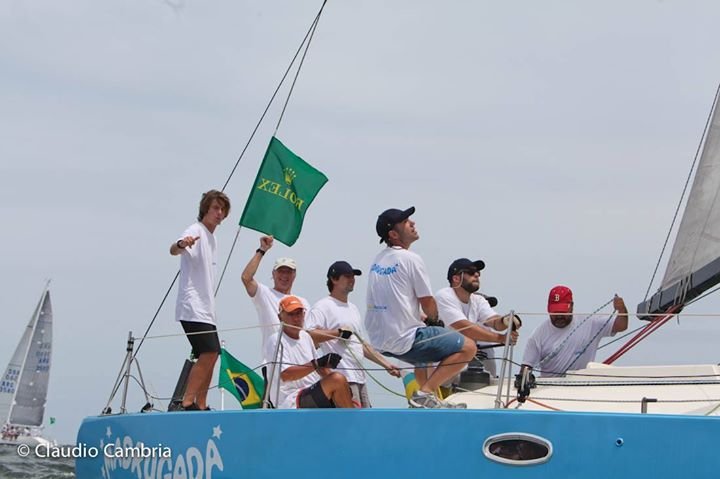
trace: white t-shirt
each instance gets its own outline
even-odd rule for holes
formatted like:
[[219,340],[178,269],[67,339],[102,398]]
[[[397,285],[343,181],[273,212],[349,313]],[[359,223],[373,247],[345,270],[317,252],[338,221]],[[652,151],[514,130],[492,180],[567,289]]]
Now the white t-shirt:
[[[483,297],[477,294],[471,294],[468,303],[464,303],[460,300],[452,287],[446,287],[436,292],[435,299],[437,303],[439,319],[443,321],[447,327],[458,321],[467,320],[486,330],[495,332],[492,328],[485,326],[483,323],[489,319],[498,315],[490,306],[487,300]],[[497,375],[493,349],[484,349],[489,358],[483,361],[484,368],[493,376]],[[484,346],[497,343],[478,341],[478,346]]]
[[615,320],[602,316],[594,316],[589,318],[580,320],[576,317],[566,328],[558,328],[552,325],[550,319],[543,322],[533,333],[529,339],[523,357],[523,363],[531,365],[535,370],[539,369],[543,377],[561,376],[569,369],[575,370],[585,368],[588,362],[593,361],[601,338],[613,335],[612,330]]
[[[277,335],[280,323],[278,315],[279,313],[279,302],[287,295],[258,282],[256,293],[251,299],[255,307],[257,312],[262,335],[262,350],[264,362],[270,362],[274,358],[276,342],[270,343],[270,338]],[[303,298],[298,296],[305,308],[307,318],[307,312],[310,308],[308,301]]]
[[[297,340],[290,337],[286,334],[282,333],[281,350],[281,366],[278,371],[282,372],[292,366],[303,365],[316,358],[313,340],[307,332],[301,330]],[[298,394],[301,390],[310,386],[322,378],[314,372],[295,381],[280,381],[279,395],[277,400],[276,407],[280,409],[289,409],[296,408],[296,399]],[[274,349],[277,344],[277,333],[272,335],[270,342]],[[276,400],[273,386],[270,391],[270,398],[273,402]],[[277,379],[272,382],[277,385]]]
[[381,352],[390,352],[394,354],[403,354],[411,349],[417,328],[426,326],[419,317],[421,309],[418,298],[432,296],[430,283],[424,262],[420,256],[406,249],[399,247],[387,247],[378,254],[370,268],[367,292],[367,310],[365,318],[365,325],[372,345]]
[[[357,307],[349,302],[345,303],[330,296],[321,299],[314,304],[306,318],[305,325],[306,329],[325,329],[336,330],[340,328],[350,330],[363,336],[361,315]],[[348,382],[365,383],[366,379],[363,369],[362,359],[364,355],[362,345],[354,334],[348,340],[338,339],[333,339],[321,343],[319,347],[321,356],[333,352],[343,356],[336,370],[347,378]]]
[[200,221],[186,228],[179,240],[189,236],[199,238],[192,247],[182,248],[180,263],[180,272],[178,284],[178,293],[176,305],[176,321],[188,321],[215,324],[215,301],[214,296],[215,270],[217,262],[215,237]]

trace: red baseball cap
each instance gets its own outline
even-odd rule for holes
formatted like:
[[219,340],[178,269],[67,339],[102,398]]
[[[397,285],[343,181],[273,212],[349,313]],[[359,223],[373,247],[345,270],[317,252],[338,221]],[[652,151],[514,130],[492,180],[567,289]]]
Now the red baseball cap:
[[298,309],[304,309],[304,305],[301,300],[297,297],[292,295],[288,295],[283,298],[279,303],[280,308],[280,312],[284,311],[289,313],[294,311]]
[[572,291],[566,286],[559,285],[551,288],[548,298],[548,304],[547,311],[550,313],[569,313],[573,302],[573,298]]

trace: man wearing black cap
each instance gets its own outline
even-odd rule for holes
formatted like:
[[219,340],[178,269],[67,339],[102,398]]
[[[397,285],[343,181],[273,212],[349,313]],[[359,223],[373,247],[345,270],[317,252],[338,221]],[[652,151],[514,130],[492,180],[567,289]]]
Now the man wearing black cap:
[[[316,344],[318,343],[322,354],[336,353],[342,358],[336,370],[346,377],[355,402],[365,408],[371,407],[367,390],[365,373],[361,358],[365,357],[383,367],[392,375],[400,378],[400,371],[379,354],[369,345],[362,343],[356,333],[362,332],[362,320],[358,308],[348,300],[349,293],[354,290],[355,278],[363,273],[358,269],[354,269],[347,261],[337,261],[329,267],[327,275],[327,285],[330,295],[315,302],[308,315],[307,327]],[[356,337],[350,337],[354,331]]]
[[[446,326],[450,326],[477,343],[478,347],[505,342],[505,336],[496,332],[507,329],[502,317],[494,311],[485,297],[475,293],[480,289],[480,272],[485,266],[484,262],[480,260],[472,261],[466,258],[459,258],[450,264],[447,275],[449,286],[436,292],[435,296],[437,301],[439,316]],[[484,369],[494,377],[496,373],[495,361],[486,354],[484,350],[478,350],[478,359],[482,360]],[[513,330],[511,340],[513,344],[517,341],[518,333]]]
[[[460,372],[476,353],[475,343],[457,332],[434,326],[426,326],[421,319],[421,309],[430,321],[436,321],[438,313],[424,262],[420,256],[408,250],[419,237],[414,222],[409,218],[416,210],[412,207],[406,210],[390,209],[379,215],[376,225],[376,231],[380,238],[387,246],[376,257],[370,269],[367,293],[367,311],[365,323],[372,345],[387,356],[395,357],[416,366],[416,374],[420,387],[410,400],[411,406],[433,408],[454,406],[437,399],[433,393],[439,386]],[[426,364],[441,362],[425,382],[421,373]]]

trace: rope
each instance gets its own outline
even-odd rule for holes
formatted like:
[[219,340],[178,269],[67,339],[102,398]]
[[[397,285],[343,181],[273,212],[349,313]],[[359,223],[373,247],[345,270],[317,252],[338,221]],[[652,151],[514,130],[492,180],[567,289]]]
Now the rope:
[[646,301],[660,265],[663,256],[668,243],[684,198],[699,156],[701,151],[702,146],[706,137],[720,92],[720,85],[719,83],[714,99],[713,104],[707,118],[705,126],[692,163],[678,203],[675,211],[659,257],[653,272],[650,282],[646,291],[644,301]]

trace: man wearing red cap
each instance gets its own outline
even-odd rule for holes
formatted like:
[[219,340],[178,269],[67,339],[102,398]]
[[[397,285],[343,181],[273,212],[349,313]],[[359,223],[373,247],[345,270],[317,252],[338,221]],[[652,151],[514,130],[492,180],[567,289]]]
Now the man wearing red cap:
[[[394,357],[414,365],[420,388],[410,399],[410,406],[428,408],[451,407],[457,406],[440,400],[433,393],[439,386],[459,373],[476,354],[476,346],[474,342],[455,331],[436,326],[427,326],[421,319],[421,310],[427,317],[428,322],[438,322],[438,313],[424,262],[419,255],[408,249],[420,237],[410,216],[415,212],[415,207],[406,210],[390,209],[380,214],[376,223],[376,231],[381,241],[388,245],[376,257],[370,269],[367,293],[367,309],[365,324],[372,345],[386,356]],[[422,375],[427,364],[440,363],[424,382]]]
[[[350,408],[354,407],[346,377],[331,370],[337,367],[341,357],[333,352],[316,359],[315,354],[316,345],[311,337],[303,328],[306,308],[300,298],[290,295],[280,300],[278,317],[282,325],[279,353],[280,372],[279,391],[274,380],[270,388],[270,399],[281,409],[304,408]],[[278,336],[274,334],[271,338],[271,345],[277,349]],[[278,390],[276,398],[274,391]]]
[[625,330],[628,326],[628,312],[622,298],[616,295],[613,300],[613,305],[617,315],[613,321],[612,315],[608,318],[597,315],[588,316],[579,322],[573,320],[573,292],[566,286],[558,285],[551,289],[548,299],[549,320],[542,323],[530,337],[523,356],[523,364],[539,370],[542,377],[563,376],[569,370],[576,370],[585,368],[589,362],[594,360],[600,339]]

